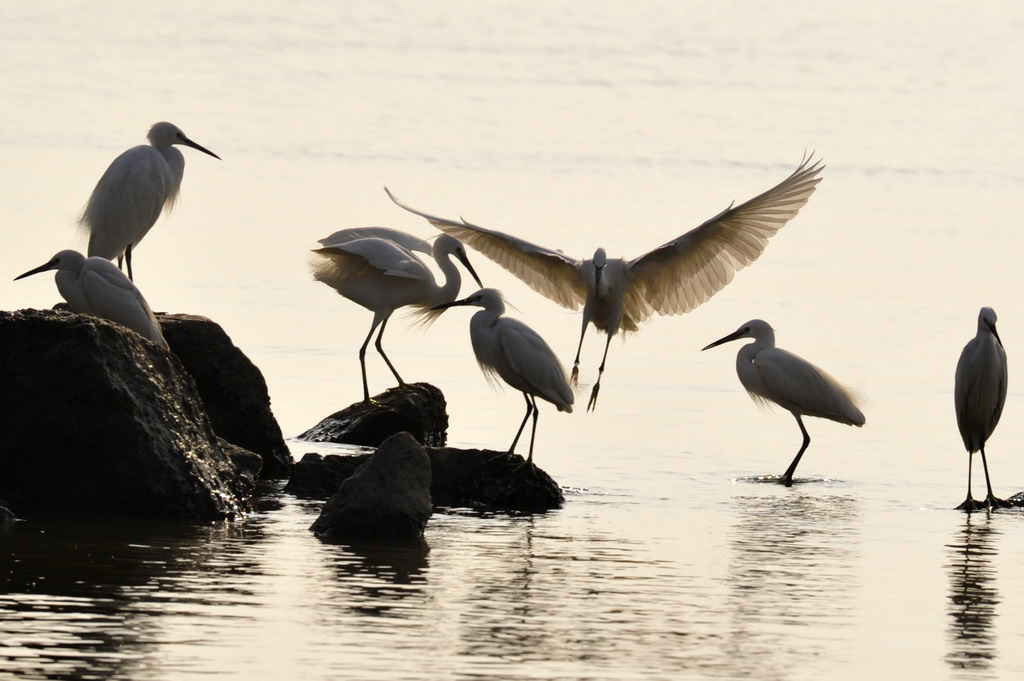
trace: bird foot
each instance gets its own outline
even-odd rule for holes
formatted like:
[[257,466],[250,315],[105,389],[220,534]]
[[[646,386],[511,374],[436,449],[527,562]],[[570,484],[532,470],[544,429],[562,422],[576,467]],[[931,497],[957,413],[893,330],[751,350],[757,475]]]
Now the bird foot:
[[579,373],[578,366],[573,366],[570,377],[570,384],[574,387],[578,387],[578,379]]
[[793,479],[792,475],[783,475],[778,478],[778,484],[782,485],[786,487],[791,487],[793,484]]
[[593,411],[596,406],[597,399],[600,387],[600,383],[596,383],[593,388],[589,399],[587,408],[587,412]]
[[953,510],[961,510],[969,513],[975,511],[988,509],[986,503],[980,502],[969,496],[958,506]]
[[985,504],[989,509],[1004,508],[1012,508],[1013,504],[1005,500],[997,498],[993,495],[988,495],[985,500]]

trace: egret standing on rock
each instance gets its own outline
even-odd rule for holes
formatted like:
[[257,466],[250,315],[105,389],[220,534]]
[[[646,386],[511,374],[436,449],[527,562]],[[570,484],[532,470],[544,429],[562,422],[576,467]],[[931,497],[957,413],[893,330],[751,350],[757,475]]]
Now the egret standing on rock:
[[466,222],[435,217],[409,207],[388,192],[395,204],[430,221],[434,226],[482,252],[538,292],[561,305],[574,310],[583,305],[582,329],[571,376],[572,384],[577,384],[580,354],[588,323],[607,334],[606,346],[588,404],[588,412],[595,407],[611,339],[617,332],[634,332],[651,314],[674,315],[690,312],[728,284],[736,272],[755,261],[765,249],[769,238],[794,217],[813,193],[824,165],[807,157],[787,179],[771,189],[739,205],[732,206],[692,230],[633,260],[609,259],[603,247],[597,249],[592,259],[580,260],[518,238]]
[[[970,511],[988,507],[1009,507],[1009,503],[995,496],[991,485],[985,452],[985,444],[998,423],[1005,403],[1008,381],[1007,357],[996,328],[996,314],[991,307],[982,307],[978,317],[976,336],[967,343],[960,356],[955,373],[955,408],[958,427],[969,456],[969,470],[967,499],[956,509]],[[974,500],[971,493],[972,454],[980,450],[987,486],[987,495],[983,505]]]
[[489,380],[499,377],[507,384],[523,393],[527,404],[527,411],[509,450],[512,455],[528,419],[533,418],[529,452],[526,462],[531,465],[538,416],[537,397],[554,404],[558,410],[571,413],[574,397],[566,378],[564,369],[552,350],[539,334],[519,320],[503,317],[505,306],[501,293],[494,289],[482,289],[466,298],[441,305],[441,309],[462,304],[484,308],[473,315],[470,324],[470,333],[473,350],[480,367]]
[[453,255],[465,266],[478,285],[483,285],[469,262],[463,245],[453,237],[442,234],[429,249],[445,277],[445,284],[438,285],[426,264],[413,253],[413,249],[425,250],[426,242],[408,234],[387,228],[357,228],[337,232],[321,240],[323,247],[313,251],[316,255],[312,264],[314,278],[330,286],[343,296],[372,311],[374,315],[370,329],[359,351],[365,403],[370,401],[365,362],[366,349],[376,328],[381,327],[374,345],[401,386],[404,382],[382,348],[382,336],[388,320],[397,308],[412,306],[428,319],[440,314],[430,308],[451,301],[458,296],[461,285],[461,274],[451,259]]
[[118,267],[126,259],[129,279],[133,279],[132,266],[132,252],[156,222],[165,206],[170,210],[177,198],[183,176],[185,160],[182,154],[173,145],[188,146],[219,159],[216,154],[191,140],[176,126],[167,122],[158,122],[151,127],[148,134],[150,145],[139,145],[126,150],[111,163],[94,188],[80,221],[89,234],[88,255],[118,260]]
[[161,331],[159,324],[142,294],[121,270],[107,259],[96,257],[87,258],[75,250],[64,250],[57,253],[50,261],[15,278],[16,280],[45,271],[56,270],[55,280],[59,291],[74,312],[102,317],[133,330],[152,341],[166,348],[167,344]]
[[802,446],[779,482],[791,487],[795,469],[811,440],[800,416],[805,415],[824,418],[848,425],[863,426],[866,418],[857,406],[853,395],[826,372],[796,355],[775,346],[774,329],[764,320],[751,320],[732,333],[704,347],[703,351],[739,338],[753,338],[754,342],[741,347],[737,355],[736,366],[740,381],[755,402],[763,406],[772,402],[791,412],[799,425],[803,438]]

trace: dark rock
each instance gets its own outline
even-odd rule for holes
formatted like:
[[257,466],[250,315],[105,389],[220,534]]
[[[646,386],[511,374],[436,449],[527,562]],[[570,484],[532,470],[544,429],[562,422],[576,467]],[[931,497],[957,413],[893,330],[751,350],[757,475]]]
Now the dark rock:
[[409,433],[400,433],[389,438],[350,476],[343,481],[310,529],[320,538],[331,541],[369,539],[419,539],[432,511],[430,492],[431,475],[430,462],[422,446]]
[[437,387],[426,383],[414,383],[392,388],[372,398],[370,403],[358,402],[325,418],[318,424],[300,435],[298,439],[313,442],[329,442],[377,447],[386,439],[399,432],[408,432],[419,442],[425,446],[441,446],[445,445],[448,422],[445,397]]
[[248,509],[253,461],[247,460],[248,474],[239,475],[230,453],[218,442],[193,380],[175,355],[123,327],[98,318],[59,311],[0,312],[0,495],[26,516],[32,512],[91,512],[204,521],[229,517]]
[[302,498],[317,499],[327,499],[337,491],[342,481],[352,475],[356,469],[368,460],[371,453],[351,455],[329,455],[325,456],[315,453],[306,453],[293,468],[292,474],[283,491]]
[[[431,497],[434,505],[444,507],[465,507],[523,513],[543,512],[561,507],[565,500],[557,483],[543,470],[526,466],[522,457],[486,450],[464,450],[452,448],[427,448],[432,470]],[[306,498],[327,499],[352,472],[368,459],[371,455],[325,455],[308,453],[296,464],[292,477],[284,491]]]
[[191,315],[160,313],[158,317],[165,337],[172,350],[195,380],[207,413],[217,435],[231,443],[262,456],[264,463],[259,477],[266,479],[288,478],[293,461],[279,426],[271,411],[267,386],[261,371],[231,341],[220,325],[204,317]]

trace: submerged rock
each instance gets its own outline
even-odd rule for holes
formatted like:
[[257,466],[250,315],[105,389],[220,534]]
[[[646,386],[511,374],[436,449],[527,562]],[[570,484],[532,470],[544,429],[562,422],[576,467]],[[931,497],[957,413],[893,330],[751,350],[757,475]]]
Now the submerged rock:
[[369,403],[358,402],[325,418],[321,422],[300,435],[298,439],[313,442],[327,442],[377,447],[386,439],[399,432],[407,432],[425,446],[443,446],[446,442],[448,419],[444,395],[437,387],[426,383],[414,383],[395,387],[373,397]]
[[372,539],[379,540],[384,538],[404,540],[420,538],[432,511],[430,491],[431,477],[430,462],[422,446],[409,433],[399,433],[389,438],[350,476],[343,481],[327,502],[320,515],[310,528],[317,537],[330,541]]
[[[524,513],[544,512],[561,507],[565,499],[558,485],[546,472],[538,468],[531,469],[519,455],[509,457],[506,453],[487,450],[444,448],[426,448],[431,464],[431,500],[436,507],[465,507]],[[329,497],[347,477],[370,458],[371,454],[351,455],[322,455],[308,452],[295,466],[292,477],[284,491],[306,498],[323,499]]]
[[194,379],[215,433],[229,442],[259,455],[264,459],[260,477],[266,479],[288,478],[293,461],[279,426],[271,411],[269,394],[263,374],[231,341],[220,325],[204,317],[184,314],[159,314],[158,318],[168,344]]
[[203,521],[230,517],[248,509],[258,462],[221,443],[215,434],[194,381],[175,355],[125,328],[99,318],[60,311],[23,310],[15,312],[0,311],[0,487],[0,497],[15,505],[23,517],[33,512],[94,512]]

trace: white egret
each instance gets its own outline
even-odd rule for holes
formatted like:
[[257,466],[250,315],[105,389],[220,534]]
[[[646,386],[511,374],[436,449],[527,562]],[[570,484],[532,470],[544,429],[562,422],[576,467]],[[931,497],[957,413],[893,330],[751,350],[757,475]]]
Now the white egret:
[[427,243],[411,235],[387,228],[356,228],[337,232],[319,241],[325,246],[313,251],[316,255],[312,264],[314,278],[332,287],[341,295],[372,311],[374,315],[370,329],[359,351],[365,402],[370,401],[365,362],[366,349],[376,328],[381,327],[374,345],[401,386],[404,382],[382,348],[382,338],[387,322],[396,309],[411,305],[418,314],[428,319],[438,315],[430,309],[439,304],[452,301],[459,295],[462,277],[450,256],[455,256],[467,269],[478,285],[482,285],[467,257],[464,247],[454,236],[442,235],[435,241],[430,251],[445,277],[445,283],[438,286],[430,269],[409,248]]
[[62,250],[46,263],[19,276],[15,280],[45,271],[56,270],[55,281],[59,291],[74,312],[102,317],[133,330],[152,341],[166,348],[167,344],[158,322],[141,292],[118,267],[108,260],[100,257],[86,257],[75,250]]
[[791,412],[799,425],[803,438],[801,448],[779,482],[791,487],[794,471],[811,440],[800,416],[805,415],[824,418],[848,425],[863,426],[866,418],[856,404],[854,395],[823,370],[796,355],[775,346],[774,329],[764,320],[751,320],[732,333],[706,346],[701,350],[706,350],[730,341],[742,338],[753,338],[754,342],[741,347],[737,355],[736,366],[740,381],[755,402],[764,407],[772,402]]
[[538,416],[537,397],[552,403],[560,411],[571,413],[574,395],[566,379],[565,371],[555,354],[541,336],[523,322],[512,318],[503,317],[505,306],[501,293],[494,289],[482,289],[464,299],[443,304],[440,309],[461,305],[483,307],[471,317],[470,333],[474,354],[488,381],[494,381],[496,376],[512,387],[522,392],[527,402],[527,411],[508,452],[512,455],[528,419],[533,418],[529,452],[526,462],[531,465]]
[[[954,396],[957,424],[969,457],[968,491],[966,500],[956,508],[968,511],[996,507],[1010,507],[1009,503],[995,496],[991,485],[985,452],[985,444],[999,422],[1006,398],[1008,379],[1007,357],[996,328],[996,313],[991,307],[982,307],[978,317],[976,336],[965,345],[956,367]],[[987,486],[987,496],[983,504],[974,500],[971,493],[972,454],[980,450]]]
[[728,284],[737,271],[755,261],[765,249],[769,238],[794,217],[816,189],[824,165],[807,157],[789,177],[771,189],[739,205],[731,206],[692,230],[633,260],[609,259],[603,248],[598,248],[591,259],[581,260],[518,238],[466,222],[436,217],[409,207],[388,192],[389,197],[402,208],[427,219],[434,226],[482,252],[538,292],[561,305],[576,310],[583,306],[582,328],[571,375],[572,384],[577,384],[581,347],[589,323],[607,335],[605,348],[588,404],[588,412],[595,407],[611,339],[617,332],[633,332],[653,314],[674,315],[690,312]]
[[173,145],[189,146],[220,160],[216,154],[191,140],[176,126],[167,122],[158,122],[151,127],[148,133],[149,145],[139,145],[126,150],[113,161],[101,177],[91,195],[79,223],[89,232],[88,255],[101,257],[111,260],[117,258],[119,268],[126,259],[129,279],[133,279],[132,266],[132,251],[146,235],[158,219],[164,207],[171,209],[178,195],[183,176],[185,160],[182,154]]

